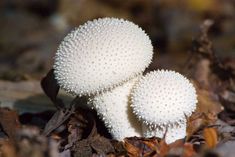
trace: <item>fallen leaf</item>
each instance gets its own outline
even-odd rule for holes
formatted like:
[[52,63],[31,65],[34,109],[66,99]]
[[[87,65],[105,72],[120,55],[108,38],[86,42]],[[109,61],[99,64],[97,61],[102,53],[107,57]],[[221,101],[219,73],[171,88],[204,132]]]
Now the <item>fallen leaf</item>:
[[95,150],[97,154],[102,155],[103,155],[114,152],[114,149],[110,141],[109,139],[108,141],[108,139],[98,135],[98,133],[96,136],[92,138],[91,147]]
[[113,140],[109,141],[111,142],[113,147],[115,151],[115,154],[117,154],[117,156],[122,156],[120,155],[127,156],[127,153],[124,147],[124,143],[121,141]]
[[169,149],[169,145],[167,145],[164,139],[159,142],[158,138],[142,138],[132,137],[130,138],[125,138],[124,141],[124,147],[126,150],[129,156],[141,156],[148,157],[146,156],[162,157],[166,155],[168,153]]
[[56,106],[57,107],[62,107],[64,106],[62,101],[61,100],[57,98],[58,93],[60,88],[59,85],[58,85],[54,75],[54,69],[51,69],[47,74],[41,81],[41,86],[44,92],[51,100]]
[[104,137],[99,135],[97,131],[96,124],[94,117],[91,113],[92,113],[90,109],[77,108],[76,113],[75,113],[70,117],[70,121],[68,123],[68,129],[69,133],[68,140],[68,146],[71,147],[72,153],[73,153],[75,157],[84,156],[82,157],[90,156],[96,154],[103,156],[109,153],[113,153],[116,151],[115,150],[110,141],[110,140]]
[[196,153],[194,149],[192,144],[189,143],[185,143],[183,147],[184,147],[183,153],[182,157],[191,157],[196,155]]
[[48,136],[53,130],[57,128],[69,118],[75,110],[75,108],[67,109],[66,108],[64,109],[60,108],[62,109],[57,110],[56,112],[48,122],[45,127],[43,131],[43,134],[46,136]]
[[206,128],[203,130],[203,134],[205,141],[205,142],[208,148],[215,148],[215,146],[216,146],[218,142],[218,138],[216,129],[214,128]]
[[198,112],[194,112],[187,120],[187,137],[186,141],[188,141],[192,136],[193,135],[201,129],[209,125],[213,125],[217,119],[217,115],[209,112],[205,113]]
[[75,142],[71,149],[75,157],[90,157],[93,153],[93,152],[101,156],[103,156],[109,153],[113,153],[114,151],[114,149],[110,141],[107,139],[97,134],[93,137],[88,137],[90,138],[80,140]]
[[8,140],[0,140],[0,157],[17,157],[16,155],[16,151],[14,145]]
[[77,104],[82,105],[79,103],[83,103],[85,98],[75,97],[77,98],[74,98],[72,102],[69,105],[69,107],[65,107],[64,105],[59,108],[58,109],[56,112],[48,122],[45,127],[43,133],[44,135],[48,136],[53,130],[57,128],[67,120],[68,120],[73,113],[75,113],[76,107],[77,109]]
[[68,144],[71,145],[72,145],[79,140],[88,138],[88,136],[92,136],[98,133],[96,131],[96,126],[94,118],[89,109],[84,109],[79,107],[76,110],[71,116],[67,124],[68,132],[69,132],[68,139]]
[[165,139],[163,140],[161,140],[158,147],[159,150],[157,150],[159,151],[155,150],[160,153],[157,153],[161,156],[167,156],[165,155],[169,152],[169,148],[170,149],[168,145],[166,144]]
[[91,148],[90,143],[88,139],[84,139],[82,140],[77,142],[75,146],[71,149],[72,153],[74,156],[75,157],[91,157],[92,155],[92,146]]
[[19,128],[20,130],[21,126],[21,125],[19,121],[19,117],[16,111],[7,109],[5,108],[0,108],[0,123],[2,127],[4,132],[8,135],[11,140],[14,141],[15,139],[16,134]]
[[127,150],[128,156],[133,157],[142,156],[142,150],[134,145],[127,140],[129,139],[124,139],[124,148]]
[[[93,127],[90,132],[90,134],[87,139],[90,141],[90,146],[95,150],[97,154],[102,155],[109,154],[107,153],[112,153],[114,152],[114,148],[111,143],[108,139],[104,137],[99,135],[97,132],[96,124],[94,120],[94,119],[93,120]],[[93,117],[92,117],[93,119],[95,117]]]

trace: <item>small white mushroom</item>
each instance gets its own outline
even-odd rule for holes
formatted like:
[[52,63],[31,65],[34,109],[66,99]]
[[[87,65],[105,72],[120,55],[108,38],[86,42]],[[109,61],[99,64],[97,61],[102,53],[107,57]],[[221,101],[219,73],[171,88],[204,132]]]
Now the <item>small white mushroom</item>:
[[[149,73],[137,82],[132,91],[131,98],[132,104],[131,104],[134,112],[143,123],[148,126],[152,128],[162,128],[163,130],[168,127],[169,128],[173,128],[179,125],[183,127],[185,123],[185,116],[190,116],[193,111],[195,110],[197,101],[197,97],[195,89],[188,79],[182,75],[178,73],[173,71],[158,70]],[[154,135],[162,135],[156,129],[156,133],[151,133]],[[176,135],[175,140],[179,137]],[[180,128],[185,130],[187,128]],[[173,135],[172,133],[169,134]],[[168,130],[171,131],[171,129]]]
[[104,122],[109,131],[113,137],[114,139],[121,140],[126,137],[139,136],[141,136],[141,125],[137,118],[135,116],[130,106],[130,93],[133,86],[136,82],[138,78],[137,78],[130,80],[122,85],[115,88],[110,91],[105,92],[97,95],[92,98],[90,98],[89,102],[94,108],[97,112],[100,117]]
[[119,85],[135,77],[139,74],[143,72],[150,63],[152,59],[153,49],[151,42],[148,36],[140,27],[133,23],[122,19],[112,18],[100,18],[100,19],[89,21],[77,28],[66,36],[60,45],[55,55],[54,70],[55,77],[60,87],[73,94],[82,96],[85,95],[91,95],[99,93]]

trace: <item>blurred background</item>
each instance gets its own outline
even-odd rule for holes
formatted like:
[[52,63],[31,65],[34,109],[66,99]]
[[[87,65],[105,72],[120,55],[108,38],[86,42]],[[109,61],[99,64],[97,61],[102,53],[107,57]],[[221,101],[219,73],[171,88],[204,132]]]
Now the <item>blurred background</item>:
[[168,68],[172,69],[176,66],[184,63],[190,50],[192,39],[198,35],[199,31],[199,27],[203,20],[209,18],[214,20],[214,24],[209,32],[210,38],[213,42],[214,49],[219,57],[228,57],[235,56],[235,0],[139,0],[0,0],[0,80],[18,81],[31,79],[36,80],[40,80],[49,70],[53,62],[53,57],[60,42],[69,31],[89,20],[101,17],[117,17],[130,20],[139,25],[148,33],[153,43],[155,52],[154,61],[150,68],[152,69],[161,68]]
[[[218,148],[229,152],[232,157],[234,156],[234,149],[235,145],[234,141],[235,111],[235,79],[231,80],[235,75],[235,0],[0,0],[0,126],[0,137],[6,138],[5,131],[12,134],[18,133],[17,118],[19,113],[19,121],[22,125],[35,126],[42,129],[55,112],[56,109],[52,102],[46,95],[41,88],[40,81],[48,72],[52,68],[53,62],[53,58],[58,46],[63,39],[70,31],[89,20],[101,17],[114,17],[123,18],[132,21],[142,27],[150,37],[154,48],[154,59],[148,70],[152,70],[162,68],[166,68],[182,72],[189,60],[190,55],[194,52],[199,53],[192,60],[189,70],[193,75],[192,79],[197,90],[198,98],[198,111],[202,116],[194,119],[188,125],[188,135],[193,135],[198,128],[206,126],[222,126],[217,138],[215,129],[212,137],[208,132],[208,141],[214,143],[214,147],[219,141]],[[60,123],[62,117],[69,121],[60,126],[57,133],[64,133],[67,127],[69,133],[62,136],[54,136],[55,139],[60,137],[66,150],[71,148],[63,142],[68,139],[77,139],[82,132],[79,124],[83,129],[83,122],[79,120],[80,113],[78,112],[68,119],[61,113],[57,119]],[[36,152],[40,151],[45,152],[45,148],[50,142],[43,137],[39,136],[39,130],[34,136],[35,131],[30,131],[29,136],[21,135],[26,139],[33,142],[32,147]],[[197,42],[193,39],[198,39],[201,30],[200,27],[206,19],[211,19],[214,23],[208,32],[209,38],[212,42],[214,51],[211,51],[207,36]],[[49,79],[49,83],[45,85],[52,97],[56,97],[56,85]],[[60,91],[59,96],[68,106],[73,98],[64,92]],[[31,148],[31,142],[23,141],[26,145],[18,143],[16,152],[22,148]],[[204,142],[202,139],[202,130],[199,130],[195,143],[199,141]],[[215,123],[217,116],[225,122]],[[206,53],[199,54],[200,48],[205,48]],[[3,107],[12,108],[18,112],[3,109]],[[34,139],[35,136],[40,138],[35,138],[43,141],[41,143]],[[218,59],[212,54],[207,52],[215,52]],[[181,152],[182,148],[174,150]],[[83,105],[83,101],[76,104]],[[138,144],[143,150],[144,146]],[[82,145],[87,150],[87,145]],[[193,149],[187,145],[187,149]],[[7,144],[5,149],[9,150]],[[101,126],[98,122],[97,127]],[[219,62],[220,59],[225,62]],[[74,132],[80,132],[79,135]],[[221,109],[225,109],[223,113]],[[47,150],[51,150],[49,146]],[[230,155],[223,155],[227,157]]]
[[[209,37],[213,43],[214,50],[217,56],[222,59],[235,57],[235,0],[135,0],[0,0],[0,107],[8,107],[16,109],[21,113],[28,112],[38,112],[50,109],[55,109],[52,103],[43,92],[40,86],[40,81],[52,67],[54,54],[58,46],[68,32],[89,20],[101,17],[114,17],[123,18],[134,22],[144,29],[150,37],[154,48],[154,59],[148,70],[164,68],[181,71],[188,59],[192,46],[192,40],[198,37],[200,33],[200,26],[205,19],[212,19],[214,23],[209,31]],[[59,96],[68,102],[71,101],[71,97],[63,93]]]

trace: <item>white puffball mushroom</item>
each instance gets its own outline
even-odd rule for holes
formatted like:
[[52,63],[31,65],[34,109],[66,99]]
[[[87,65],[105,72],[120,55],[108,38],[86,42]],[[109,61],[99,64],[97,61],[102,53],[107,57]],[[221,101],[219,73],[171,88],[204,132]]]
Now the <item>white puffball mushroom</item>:
[[109,131],[115,140],[122,140],[126,137],[138,136],[142,136],[141,131],[141,125],[140,123],[133,113],[131,108],[130,107],[130,93],[133,86],[138,78],[135,78],[125,83],[121,86],[119,86],[111,90],[97,95],[90,99],[89,103],[92,105],[97,112],[99,116],[104,122]]
[[93,95],[105,91],[121,84],[135,77],[139,74],[143,72],[150,63],[152,59],[153,49],[149,36],[138,26],[130,21],[114,18],[100,18],[100,19],[89,21],[77,28],[66,36],[60,45],[55,55],[54,64],[54,71],[55,77],[60,87],[70,93],[81,96],[86,95]]
[[185,137],[186,135],[186,122],[179,125],[178,124],[176,125],[165,127],[164,128],[158,127],[153,127],[155,128],[150,127],[145,124],[142,125],[143,129],[143,136],[148,138],[156,136],[157,137],[163,138],[165,134],[165,140],[168,144],[173,142],[179,139],[181,139]]
[[180,123],[184,122],[186,116],[190,116],[193,111],[195,110],[197,101],[197,97],[195,89],[190,81],[182,75],[178,73],[173,71],[163,70],[156,70],[158,71],[153,71],[147,74],[138,81],[134,87],[132,91],[132,105],[134,113],[145,123],[148,125],[160,125],[164,126],[169,125],[173,125],[173,123]]
[[133,111],[136,115],[143,123],[143,127],[148,126],[148,129],[144,129],[143,132],[144,136],[154,135],[161,138],[166,128],[169,128],[169,133],[166,134],[166,138],[168,143],[183,137],[186,135],[186,117],[191,115],[196,108],[197,98],[196,91],[192,84],[189,80],[182,75],[174,71],[162,70],[157,70],[149,73],[144,76],[137,82],[133,88],[131,95],[131,106],[133,109]]

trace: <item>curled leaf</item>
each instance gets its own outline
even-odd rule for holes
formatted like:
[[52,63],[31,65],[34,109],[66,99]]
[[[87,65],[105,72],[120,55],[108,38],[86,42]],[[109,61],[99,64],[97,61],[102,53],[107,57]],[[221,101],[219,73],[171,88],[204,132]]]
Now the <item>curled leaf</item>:
[[203,130],[203,134],[205,141],[205,142],[208,148],[215,148],[216,144],[217,146],[218,141],[218,137],[217,132],[215,128],[206,128]]

